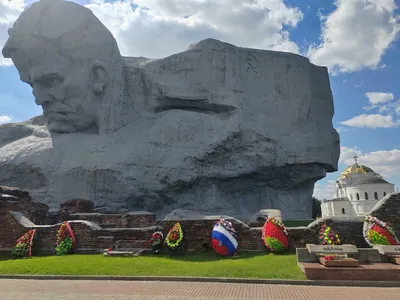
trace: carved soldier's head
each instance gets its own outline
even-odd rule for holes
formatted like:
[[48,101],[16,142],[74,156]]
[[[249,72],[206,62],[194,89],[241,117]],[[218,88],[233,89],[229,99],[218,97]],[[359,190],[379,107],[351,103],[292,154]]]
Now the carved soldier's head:
[[4,57],[12,59],[19,72],[21,80],[31,85],[36,104],[42,106],[49,130],[56,133],[89,132],[107,132],[104,123],[104,112],[112,109],[110,101],[104,99],[115,97],[115,89],[119,90],[123,75],[122,59],[116,41],[109,31],[94,15],[90,10],[75,3],[61,0],[41,0],[26,8],[9,31],[9,37],[2,51]]

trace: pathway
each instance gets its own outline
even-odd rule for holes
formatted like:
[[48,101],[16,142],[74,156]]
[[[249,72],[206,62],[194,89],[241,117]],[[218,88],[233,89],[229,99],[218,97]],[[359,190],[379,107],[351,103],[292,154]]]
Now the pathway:
[[0,279],[0,300],[7,300],[115,300],[195,300],[257,300],[270,300],[274,299],[289,300],[317,300],[330,298],[334,299],[369,300],[383,299],[388,300],[400,300],[400,288],[354,287],[338,287],[287,285],[276,285],[225,283],[176,282],[121,281],[45,280],[24,280]]

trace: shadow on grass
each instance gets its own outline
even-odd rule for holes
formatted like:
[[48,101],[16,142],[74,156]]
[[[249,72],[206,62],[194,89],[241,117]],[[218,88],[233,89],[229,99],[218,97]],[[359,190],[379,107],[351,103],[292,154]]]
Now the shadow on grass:
[[[3,261],[13,260],[30,259],[28,258],[17,258],[13,256],[12,255],[12,254],[8,252],[3,251],[1,252],[0,253],[0,262]],[[56,255],[46,254],[37,254],[34,252],[32,252],[32,258],[35,257],[41,257],[54,256]]]

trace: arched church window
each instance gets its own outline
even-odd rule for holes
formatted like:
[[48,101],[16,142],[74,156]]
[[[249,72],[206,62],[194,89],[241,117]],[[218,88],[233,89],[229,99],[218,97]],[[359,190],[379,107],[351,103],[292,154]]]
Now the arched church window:
[[383,194],[384,197],[387,195],[385,191]]
[[350,194],[350,199],[353,200],[353,196],[354,195]]
[[368,194],[369,193],[365,192],[365,200],[368,200],[369,199]]
[[375,200],[378,200],[378,193],[376,192],[375,191],[374,196]]
[[345,214],[345,208],[342,208],[342,214]]
[[360,197],[358,192],[356,195],[357,200],[360,200]]

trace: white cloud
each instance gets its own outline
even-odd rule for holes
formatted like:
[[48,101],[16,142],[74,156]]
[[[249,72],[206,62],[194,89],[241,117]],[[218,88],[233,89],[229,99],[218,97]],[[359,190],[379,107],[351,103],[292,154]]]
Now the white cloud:
[[314,63],[328,66],[333,73],[358,71],[364,68],[374,68],[378,67],[383,55],[393,41],[397,38],[400,31],[399,17],[396,13],[396,7],[395,0],[335,0],[336,9],[330,15],[321,19],[322,23],[321,45],[310,47],[308,54]]
[[[24,0],[0,0],[0,48],[2,48],[8,37],[7,30],[13,23],[22,11],[24,7]],[[0,66],[7,66],[12,65],[11,59],[4,59],[0,52]]]
[[2,124],[9,123],[13,121],[13,117],[8,115],[0,115],[0,124]]
[[[374,109],[378,109],[379,113],[387,112],[388,113],[395,113],[396,111],[397,106],[397,102],[393,104],[394,103],[387,103],[393,101],[395,96],[391,93],[373,92],[369,92],[364,95],[368,98],[370,106],[363,107],[364,110],[369,111]],[[400,105],[400,100],[399,103]]]
[[400,115],[400,99],[396,101],[391,103],[386,103],[378,107],[380,113],[384,113],[382,112],[388,113],[394,115]]
[[363,114],[354,117],[346,121],[343,121],[339,123],[341,124],[353,127],[357,127],[361,128],[363,127],[370,128],[390,128],[400,126],[400,121],[395,120],[394,121],[392,116],[390,115],[386,115],[386,116],[379,114]]
[[[206,38],[214,38],[240,46],[286,51],[299,53],[298,47],[294,42],[290,41],[289,34],[283,27],[296,27],[303,17],[303,13],[299,9],[286,6],[282,0],[145,0],[131,0],[108,2],[101,0],[94,0],[85,6],[90,8],[99,19],[105,24],[115,37],[118,43],[122,54],[128,56],[163,57],[186,49],[191,44]],[[24,7],[24,0],[0,0],[0,48],[4,45],[8,35],[7,31]],[[10,65],[11,61],[0,58],[0,65]]]
[[385,103],[393,100],[394,99],[394,95],[391,93],[373,92],[369,92],[364,95],[368,98],[368,99],[370,103],[371,104],[373,105]]
[[328,199],[332,199],[334,195],[336,185],[335,180],[330,180],[326,183],[328,184],[324,184],[316,183],[314,187],[313,197],[314,197],[320,200]]
[[356,148],[345,147],[341,146],[341,152],[340,161],[346,165],[350,165],[354,164],[353,156],[356,155],[358,156],[358,162],[361,164],[366,165],[382,175],[384,177],[388,177],[396,175],[400,175],[400,149],[382,150],[365,153]]
[[[190,44],[209,37],[219,39],[240,46],[279,50],[299,53],[298,46],[290,40],[288,32],[283,29],[284,25],[294,27],[302,20],[303,14],[296,8],[290,8],[284,5],[283,0],[201,0],[145,0],[123,1],[111,3],[97,0],[86,6],[91,9],[94,13],[108,28],[116,38],[123,55],[132,56],[163,57],[179,51],[185,50]],[[132,3],[139,6],[133,9]]]
[[360,157],[362,156],[362,152],[358,149],[356,148],[352,148],[343,146],[342,145],[340,149],[341,151],[339,161],[339,163],[342,163],[346,165],[350,165],[354,163],[354,158],[352,157],[356,156]]

